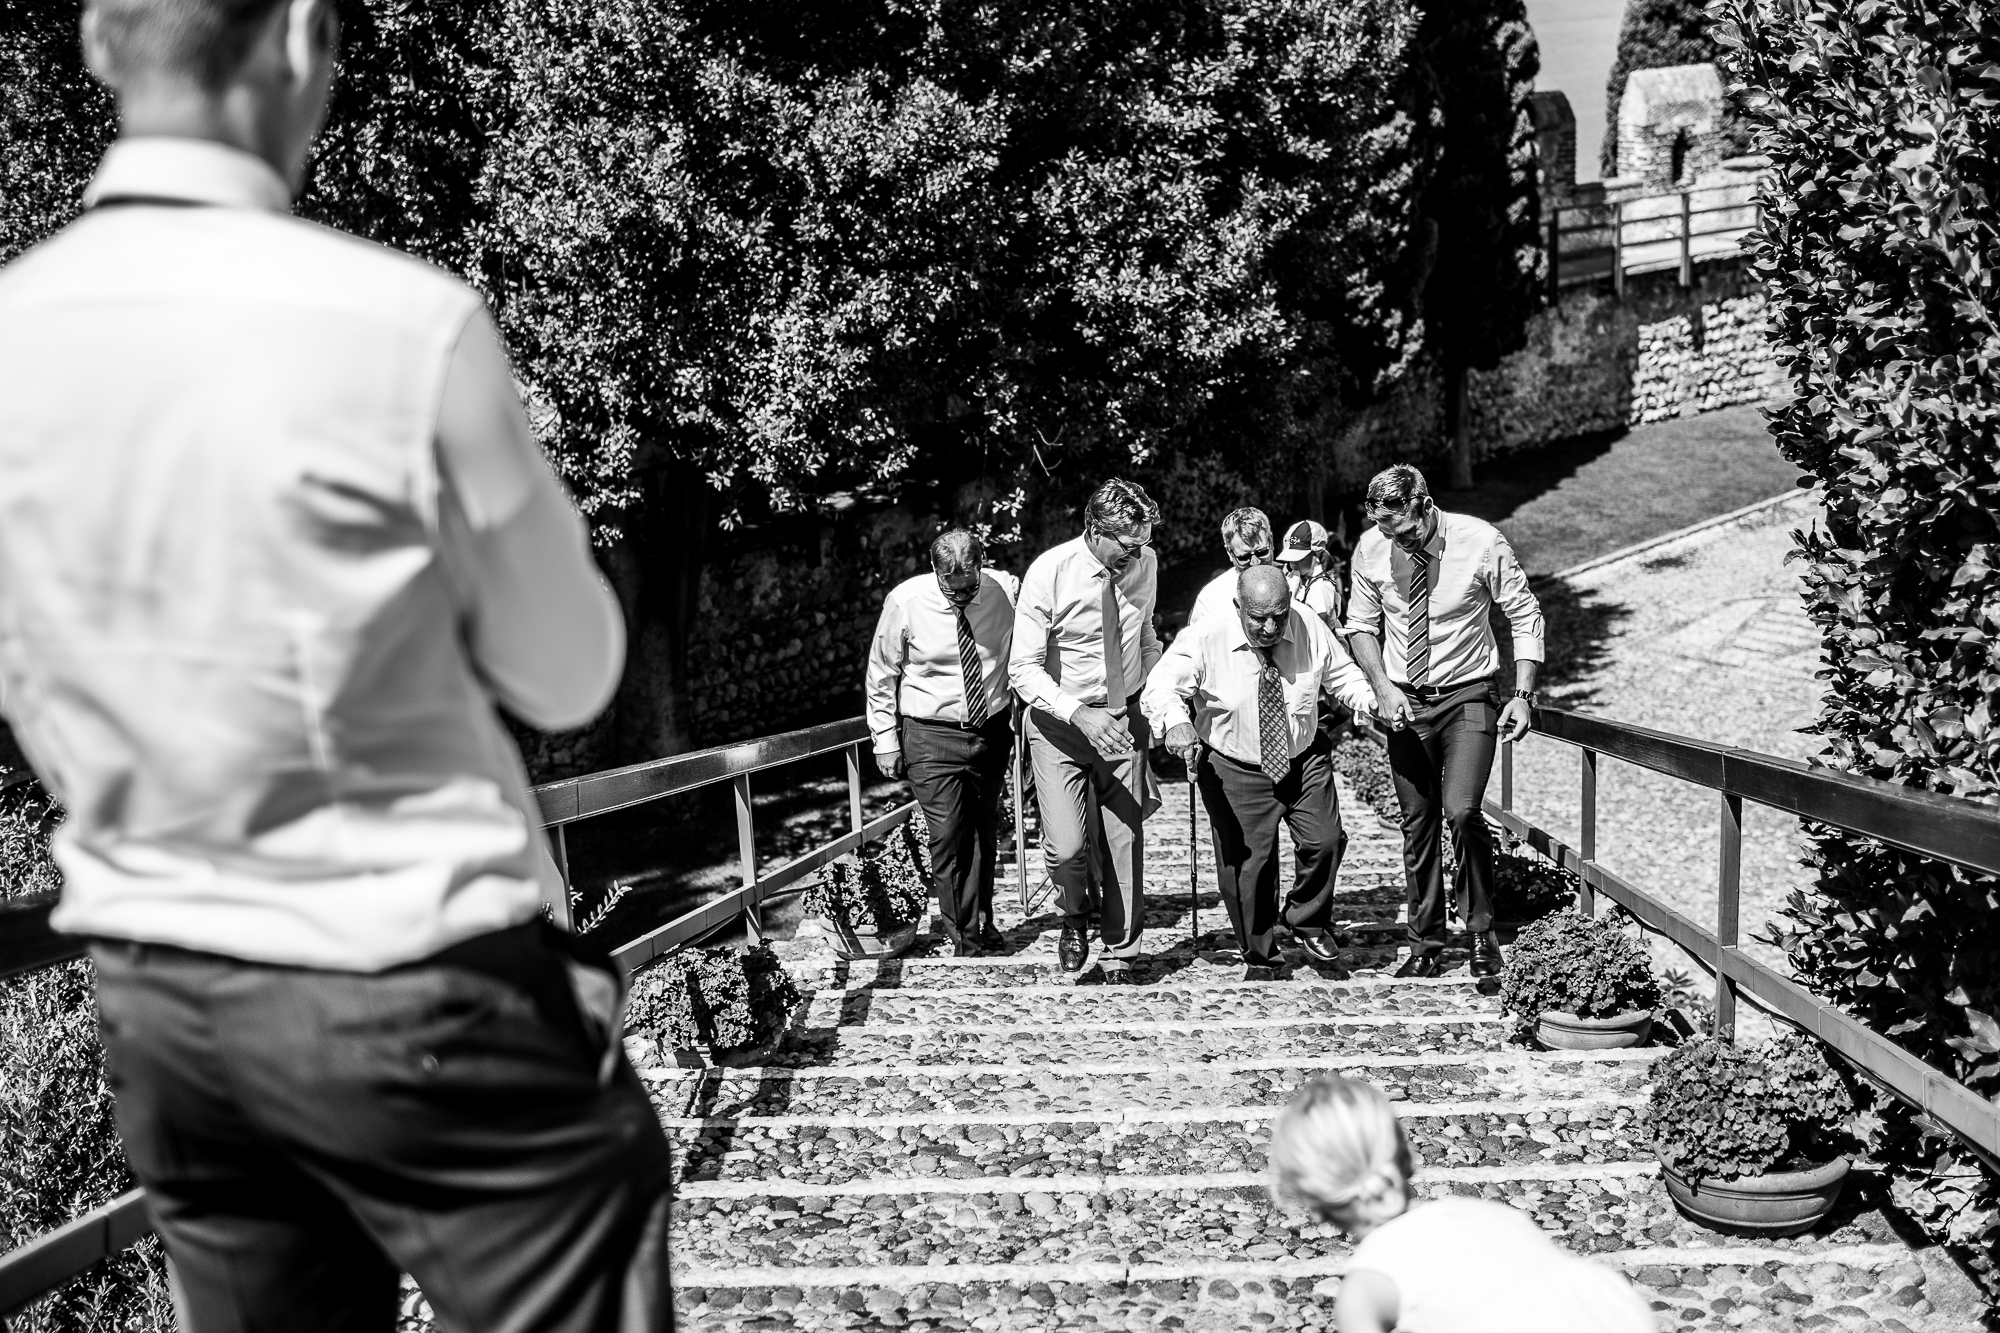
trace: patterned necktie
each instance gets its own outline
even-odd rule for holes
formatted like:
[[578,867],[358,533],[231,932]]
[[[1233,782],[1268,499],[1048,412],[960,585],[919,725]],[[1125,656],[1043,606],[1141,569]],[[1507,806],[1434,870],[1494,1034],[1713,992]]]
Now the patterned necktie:
[[965,719],[970,727],[977,728],[984,725],[990,713],[978,650],[969,622],[966,607],[954,603],[958,650],[962,673]]
[[1122,628],[1117,604],[1115,579],[1108,571],[1104,574],[1100,608],[1107,706],[1114,711],[1125,708],[1128,697],[1122,659]]
[[1258,712],[1262,769],[1274,784],[1281,782],[1290,769],[1292,733],[1279,671],[1270,655],[1260,650],[1262,662],[1259,675]]
[[1416,687],[1427,684],[1430,662],[1429,604],[1430,596],[1428,573],[1432,558],[1428,551],[1419,550],[1409,553],[1412,566],[1406,627],[1406,682]]

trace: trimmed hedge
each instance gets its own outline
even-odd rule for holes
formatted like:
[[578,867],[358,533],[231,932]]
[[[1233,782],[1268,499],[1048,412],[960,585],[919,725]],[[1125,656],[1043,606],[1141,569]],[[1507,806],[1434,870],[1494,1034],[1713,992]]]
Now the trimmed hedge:
[[[1918,6],[1837,0],[1731,0],[1717,7],[1728,70],[1757,126],[1757,148],[1775,161],[1762,221],[1747,247],[1768,294],[1771,331],[1796,396],[1771,414],[1777,443],[1825,505],[1825,528],[1795,534],[1809,612],[1822,632],[1827,690],[1815,730],[1826,740],[1823,762],[1838,770],[1991,803],[2000,798],[2000,668],[1993,649],[2000,629],[2000,312],[2000,162],[2000,29],[1988,4],[1949,0]],[[1804,983],[1988,1098],[2000,1093],[2000,883],[1828,828],[1811,829],[1815,889],[1793,897],[1775,934]],[[1884,1156],[1901,1170],[1898,1199],[1935,1234],[1971,1248],[1990,1281],[2000,1232],[2000,1189],[1969,1154],[1898,1103],[1884,1103]]]

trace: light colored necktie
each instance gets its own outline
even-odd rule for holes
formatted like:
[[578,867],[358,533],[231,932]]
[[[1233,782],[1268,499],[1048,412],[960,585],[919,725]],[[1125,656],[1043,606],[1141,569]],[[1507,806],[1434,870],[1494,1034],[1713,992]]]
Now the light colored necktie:
[[967,724],[974,729],[984,725],[990,713],[978,651],[969,622],[966,608],[954,603],[958,650],[962,673],[964,705]]
[[1128,695],[1122,657],[1122,631],[1114,577],[1107,570],[1104,575],[1101,597],[1101,635],[1103,643],[1104,673],[1108,707],[1114,712],[1126,706]]
[[1426,550],[1410,552],[1412,566],[1406,626],[1406,682],[1416,687],[1427,684],[1430,662],[1429,580],[1428,573],[1432,558]]
[[1272,657],[1260,650],[1261,666],[1259,675],[1258,714],[1262,769],[1274,784],[1281,782],[1290,769],[1292,733],[1279,671]]

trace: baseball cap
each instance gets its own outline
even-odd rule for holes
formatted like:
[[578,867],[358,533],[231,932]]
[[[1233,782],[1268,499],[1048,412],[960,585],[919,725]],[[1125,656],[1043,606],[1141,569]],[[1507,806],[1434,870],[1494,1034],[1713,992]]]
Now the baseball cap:
[[1295,523],[1286,531],[1283,550],[1275,558],[1283,563],[1307,558],[1315,547],[1323,551],[1327,548],[1328,536],[1327,530],[1320,524],[1307,520]]

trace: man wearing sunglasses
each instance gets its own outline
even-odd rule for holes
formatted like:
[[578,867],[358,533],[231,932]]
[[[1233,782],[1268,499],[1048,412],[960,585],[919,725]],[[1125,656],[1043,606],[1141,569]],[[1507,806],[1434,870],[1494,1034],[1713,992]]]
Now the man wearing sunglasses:
[[992,916],[998,821],[1005,771],[1012,752],[1011,711],[1014,697],[1007,678],[1019,582],[1010,573],[984,568],[984,543],[970,531],[955,529],[941,534],[930,547],[932,571],[902,582],[886,597],[866,668],[866,708],[877,766],[890,779],[907,775],[928,827],[931,860],[945,932],[956,956],[974,956],[1006,949]]
[[1236,611],[1237,584],[1240,573],[1245,569],[1274,563],[1276,548],[1272,526],[1266,514],[1258,508],[1244,507],[1231,512],[1221,522],[1221,537],[1230,568],[1219,574],[1201,589],[1189,614],[1187,625],[1191,627],[1218,613],[1233,616]]
[[1097,489],[1085,506],[1085,533],[1044,553],[1032,563],[1022,583],[1012,641],[1010,682],[1029,708],[1026,727],[1047,856],[1063,919],[1058,958],[1065,973],[1075,978],[1088,961],[1090,914],[1099,911],[1103,949],[1100,965],[1106,984],[1129,984],[1139,945],[1143,914],[1143,820],[1157,804],[1145,758],[1150,736],[1136,698],[1161,652],[1154,626],[1158,559],[1149,547],[1159,508],[1138,485],[1115,478]]

